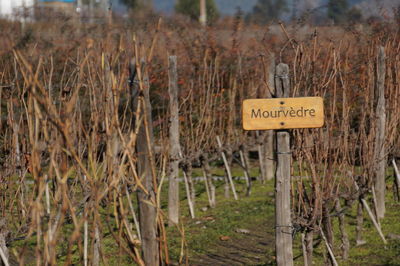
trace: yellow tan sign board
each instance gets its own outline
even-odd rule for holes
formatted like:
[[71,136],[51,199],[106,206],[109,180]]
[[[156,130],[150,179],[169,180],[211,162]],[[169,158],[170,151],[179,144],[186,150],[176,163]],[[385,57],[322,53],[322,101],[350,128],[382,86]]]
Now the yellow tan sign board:
[[248,99],[243,101],[242,111],[243,127],[246,130],[257,130],[280,129],[307,128],[319,128],[323,126],[324,122],[324,112],[323,99],[320,97],[301,97],[299,98],[283,98],[261,99]]

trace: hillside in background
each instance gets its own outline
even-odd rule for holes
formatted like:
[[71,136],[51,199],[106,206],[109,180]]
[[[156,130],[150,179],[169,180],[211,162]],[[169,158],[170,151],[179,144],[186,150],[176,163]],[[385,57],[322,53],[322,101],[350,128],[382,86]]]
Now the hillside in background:
[[[379,11],[383,8],[392,11],[394,7],[398,6],[400,4],[398,0],[379,0],[381,1],[373,0],[348,0],[350,6],[356,6],[362,10],[367,16],[379,14]],[[233,15],[236,11],[238,7],[246,13],[251,12],[253,7],[257,2],[257,0],[215,0],[216,3],[221,14],[228,15]],[[176,0],[153,0],[154,6],[156,10],[167,13],[173,13]],[[298,0],[298,5],[306,5],[305,2],[314,7],[318,7],[327,5],[328,0],[316,0],[310,1],[302,0]],[[293,5],[293,0],[287,0],[287,3],[290,9]]]
[[[258,0],[215,0],[216,3],[219,11],[223,14],[227,15],[231,15],[235,13],[238,7],[239,7],[245,12],[250,12],[257,1]],[[174,11],[175,0],[153,0],[153,3],[156,10],[167,13],[173,13]]]
[[360,9],[364,15],[365,17],[376,16],[381,16],[385,18],[388,17],[393,17],[395,9],[400,7],[400,1],[398,0],[381,0],[379,1],[361,1],[361,3],[357,4],[356,7]]

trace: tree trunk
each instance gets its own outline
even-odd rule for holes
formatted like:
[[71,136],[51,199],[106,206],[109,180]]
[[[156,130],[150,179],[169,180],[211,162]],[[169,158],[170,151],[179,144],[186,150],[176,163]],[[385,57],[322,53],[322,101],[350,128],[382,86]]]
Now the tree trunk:
[[[331,218],[329,214],[329,209],[327,203],[324,203],[322,207],[322,211],[323,215],[322,220],[322,229],[324,232],[325,237],[326,235],[326,240],[325,240],[331,249],[333,249],[333,231]],[[329,249],[328,247],[327,254],[328,252],[327,261],[324,263],[327,265],[334,265],[333,259],[332,256],[329,255]]]
[[363,208],[361,200],[361,198],[358,203],[357,212],[357,216],[356,235],[356,244],[357,246],[362,245],[366,243],[366,241],[362,239],[363,223],[364,218],[363,215]]
[[177,74],[177,60],[176,56],[169,56],[169,78],[170,116],[169,139],[170,146],[169,153],[170,160],[169,169],[169,177],[168,200],[168,211],[169,223],[170,225],[179,223],[179,161],[180,156],[179,129],[179,112],[178,97]]
[[207,25],[207,13],[206,4],[206,0],[199,0],[200,2],[200,15],[199,20],[202,25],[205,26]]
[[379,47],[377,63],[376,76],[377,74],[376,81],[377,97],[378,97],[376,109],[376,128],[375,147],[374,151],[375,173],[375,184],[377,200],[377,215],[379,219],[384,218],[385,210],[385,192],[386,188],[385,179],[385,175],[387,159],[385,143],[386,119],[385,94],[384,96],[385,86],[385,52],[383,47]]
[[303,254],[304,258],[304,262],[305,266],[310,266],[312,265],[313,253],[313,242],[314,230],[310,229],[307,228],[305,233],[304,236],[303,245],[304,243],[304,250]]
[[339,227],[341,235],[341,240],[342,244],[341,249],[342,247],[342,256],[343,260],[347,260],[350,246],[348,235],[346,231],[345,224],[345,216],[342,210],[340,202],[340,199],[337,199],[335,205],[335,211],[338,213]]

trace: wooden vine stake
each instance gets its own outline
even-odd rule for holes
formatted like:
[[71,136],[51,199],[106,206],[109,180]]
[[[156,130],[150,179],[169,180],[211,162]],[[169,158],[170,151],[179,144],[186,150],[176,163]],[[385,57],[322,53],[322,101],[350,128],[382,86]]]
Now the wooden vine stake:
[[[266,139],[265,148],[265,164],[266,178],[267,180],[271,180],[274,178],[275,174],[275,167],[274,144],[274,139],[275,135],[273,130],[269,130],[265,132],[266,136],[265,141]],[[274,81],[275,71],[275,55],[273,54],[272,53],[271,58],[269,63],[268,72],[268,82],[269,90],[268,88],[267,98],[272,98],[272,97],[275,93]]]
[[[160,265],[159,238],[157,222],[156,191],[157,184],[156,179],[154,163],[154,154],[153,149],[154,145],[154,141],[151,112],[148,77],[143,59],[141,63],[135,61],[131,66],[131,74],[136,68],[137,81],[132,89],[140,93],[133,100],[133,109],[138,111],[137,118],[134,122],[136,127],[139,127],[136,145],[137,161],[137,169],[138,173],[141,178],[146,191],[139,189],[137,193],[137,197],[139,213],[139,220],[141,239],[142,255],[145,265],[152,265],[156,266]],[[95,230],[95,238],[97,234],[99,233]]]
[[[276,200],[275,214],[276,222],[275,226],[276,246],[276,256],[278,265],[293,265],[292,234],[292,227],[290,205],[290,175],[292,155],[290,149],[290,138],[288,130],[282,130],[277,132],[276,137],[276,142],[277,164],[275,182],[275,194]],[[277,65],[275,73],[275,88],[277,97],[281,98],[285,98],[289,97],[289,92],[290,88],[288,75],[289,71],[288,65],[280,63],[282,64]]]
[[[361,196],[359,200],[362,205],[362,207],[360,205],[359,204],[358,211],[362,213],[362,209],[363,206],[365,208],[367,212],[379,234],[385,245],[387,244],[387,240],[386,240],[382,231],[379,223],[375,217],[368,204],[362,196]],[[358,243],[363,244],[364,241],[362,241],[360,235],[362,233],[356,233],[358,234],[357,237],[357,245],[359,245]],[[357,221],[357,231],[361,231],[362,222],[362,218],[360,221]],[[357,191],[360,189],[356,182],[354,180],[354,184]]]
[[4,218],[0,218],[0,265],[1,265],[9,266],[9,253],[8,249],[6,245],[6,219]]
[[179,223],[179,169],[180,156],[179,155],[181,151],[179,139],[179,110],[178,95],[178,91],[177,60],[177,56],[169,56],[169,67],[168,69],[169,77],[170,115],[169,140],[170,144],[169,157],[170,155],[169,176],[168,201],[168,210],[169,224],[171,225]]
[[251,192],[251,179],[248,170],[248,164],[246,159],[242,150],[243,148],[242,146],[240,150],[239,149],[240,161],[243,167],[246,184],[246,196],[250,196]]
[[395,161],[395,159],[392,159],[393,169],[394,167],[395,180],[395,184],[397,187],[397,193],[399,193],[400,185],[400,172]]
[[288,65],[281,63],[275,67],[275,93],[278,98],[268,99],[251,99],[243,101],[243,128],[246,130],[262,130],[277,129],[276,136],[276,145],[277,163],[275,175],[275,214],[276,222],[275,226],[276,244],[276,258],[278,266],[293,266],[292,235],[291,206],[290,202],[291,189],[291,166],[292,156],[290,146],[290,137],[288,129],[295,128],[318,128],[323,126],[324,122],[324,116],[323,99],[318,97],[288,98],[290,94],[289,71]]
[[220,136],[216,136],[217,142],[220,149],[221,157],[222,155],[223,160],[226,170],[228,178],[228,181],[231,187],[234,197],[235,200],[238,200],[238,198],[232,176],[229,164],[226,157],[225,153],[223,150],[223,146],[221,141],[219,137]]
[[376,111],[376,128],[375,145],[374,154],[375,186],[377,207],[376,211],[378,220],[384,218],[385,210],[385,194],[386,186],[385,181],[386,175],[387,153],[385,144],[386,130],[386,119],[385,94],[384,96],[385,88],[385,78],[386,74],[385,61],[385,52],[384,47],[378,47],[378,53],[376,75],[377,100]]

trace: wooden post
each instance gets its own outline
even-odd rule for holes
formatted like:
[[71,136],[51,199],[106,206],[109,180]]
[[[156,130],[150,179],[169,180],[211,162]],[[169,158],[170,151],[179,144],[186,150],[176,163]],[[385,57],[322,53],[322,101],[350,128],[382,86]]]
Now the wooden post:
[[266,172],[265,145],[265,135],[263,131],[256,131],[256,138],[259,157],[260,173],[260,180],[262,184],[264,184],[266,180]]
[[128,188],[125,184],[125,190],[127,198],[130,211],[134,222],[138,238],[141,241],[140,227],[139,224],[132,202],[131,198],[129,194]]
[[392,159],[392,162],[396,178],[398,184],[400,185],[400,172],[397,166],[395,159]]
[[321,222],[321,234],[324,234],[326,237],[325,242],[326,240],[326,244],[330,247],[327,248],[328,254],[330,256],[324,256],[325,258],[325,265],[330,265],[334,264],[334,256],[332,256],[331,252],[329,249],[333,247],[333,233],[332,222],[330,214],[330,207],[326,201],[322,206],[322,218],[320,224]]
[[[275,185],[276,195],[275,207],[276,219],[275,229],[276,239],[276,257],[278,266],[293,266],[292,235],[291,211],[290,200],[290,179],[291,161],[290,140],[289,133],[287,130],[277,131],[276,137],[277,151],[277,164]],[[280,63],[276,68],[275,73],[275,86],[277,97],[289,97],[289,70],[288,65]]]
[[338,216],[339,223],[339,227],[341,234],[341,240],[342,244],[341,246],[342,252],[342,256],[343,260],[347,260],[349,255],[348,256],[350,245],[350,244],[347,232],[346,231],[345,215],[343,211],[340,203],[340,199],[337,199],[335,203],[335,211],[340,214]]
[[88,220],[86,212],[84,215],[85,216],[84,227],[84,254],[83,256],[84,266],[87,266],[88,264]]
[[200,15],[199,19],[200,23],[204,26],[206,26],[207,22],[207,15],[206,4],[206,0],[199,0],[200,2]]
[[251,179],[248,170],[248,161],[245,159],[247,159],[244,154],[248,152],[247,148],[245,148],[245,144],[241,145],[239,152],[241,164],[243,165],[243,168],[246,181],[246,196],[250,196],[251,192]]
[[170,225],[179,223],[179,160],[180,149],[179,136],[179,108],[178,101],[177,70],[177,60],[176,56],[169,56],[169,77],[170,115],[169,140],[170,147],[169,152],[170,161],[169,170],[169,177],[168,200],[168,213],[169,221]]
[[356,246],[359,246],[364,244],[367,242],[363,239],[362,235],[364,218],[363,215],[363,205],[361,201],[361,196],[357,205],[357,215],[356,222],[357,220],[356,229]]
[[0,218],[0,265],[10,266],[9,265],[9,253],[8,249],[6,245],[6,236],[8,232],[7,228],[6,227],[6,219],[4,218]]
[[196,195],[196,193],[193,178],[193,173],[192,164],[191,160],[186,160],[184,164],[183,171],[186,175],[189,187],[189,188],[191,199],[193,210],[195,209]]
[[194,206],[192,199],[191,191],[190,188],[187,173],[184,169],[183,173],[185,186],[186,194],[188,202],[189,210],[192,219],[196,218],[195,217]]
[[211,208],[214,208],[216,204],[215,193],[215,187],[213,183],[212,178],[211,171],[209,163],[208,152],[207,154],[206,152],[202,154],[201,159],[204,175],[206,179],[206,182],[209,189],[210,195],[209,200],[209,204]]
[[182,159],[182,154],[181,156],[181,160],[183,160],[182,166],[183,176],[184,176],[185,188],[188,202],[190,214],[192,218],[195,218],[195,190],[192,175],[192,163],[190,160],[186,160]]
[[206,190],[207,197],[209,204],[210,208],[212,205],[211,190],[209,185],[207,181],[207,175],[203,167],[203,179]]
[[332,263],[334,266],[338,266],[338,264],[335,257],[332,249],[329,243],[328,242],[327,238],[326,238],[322,228],[320,228],[321,235],[323,239],[328,250],[328,252],[331,258]]
[[384,97],[385,83],[385,52],[384,47],[380,46],[378,53],[376,75],[376,81],[377,97],[378,97],[376,109],[376,128],[375,147],[374,151],[375,173],[375,183],[377,202],[377,214],[378,218],[384,218],[385,210],[385,192],[386,188],[385,179],[385,175],[387,159],[385,144],[386,119],[385,96]]
[[[271,180],[274,178],[275,174],[275,169],[274,146],[274,133],[276,133],[272,130],[267,130],[265,133],[265,149],[264,147],[265,153],[265,169],[266,181]],[[268,73],[268,85],[269,89],[267,94],[267,98],[271,98],[275,94],[274,85],[275,62],[275,58],[274,54],[272,54],[270,59]]]
[[377,199],[375,189],[374,187],[376,186],[373,185],[371,186],[372,196],[374,207],[375,212],[374,213],[377,223],[378,221],[379,227],[380,225],[380,220],[379,218],[377,208],[378,210]]
[[[134,99],[134,105],[136,108],[139,103],[141,113],[144,117],[142,124],[140,125],[136,144],[138,174],[143,180],[143,184],[148,193],[148,194],[139,189],[137,193],[139,212],[139,219],[142,241],[142,256],[145,264],[155,266],[159,265],[160,261],[159,248],[158,242],[156,198],[155,187],[156,183],[153,170],[154,170],[152,162],[154,162],[152,147],[154,147],[154,141],[152,123],[148,78],[146,74],[142,72],[146,68],[142,66],[140,67],[136,67],[137,79],[139,81],[133,84],[139,84],[139,88],[136,88],[136,91],[141,91],[141,95]],[[135,125],[143,120],[136,116]],[[142,80],[142,74],[145,74],[144,78]],[[135,71],[136,70],[131,67],[131,70]],[[142,64],[145,64],[143,60]]]
[[367,212],[371,219],[381,238],[383,240],[384,244],[387,244],[387,242],[382,232],[381,228],[379,224],[376,220],[369,206],[365,200],[366,199],[361,198],[361,203],[362,201],[363,206],[367,211]]
[[228,178],[228,181],[231,187],[234,197],[235,200],[238,200],[238,197],[236,191],[235,186],[233,182],[232,175],[230,169],[230,167],[226,158],[226,156],[223,150],[221,149],[223,148],[222,143],[219,137],[220,136],[216,136],[217,141],[219,146],[221,155],[223,159],[227,174]]
[[[395,180],[394,185],[397,189],[397,195],[399,195],[400,185],[400,172],[395,161],[395,159],[392,159],[392,162],[394,170]],[[399,200],[400,200],[399,196],[398,199]]]

